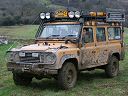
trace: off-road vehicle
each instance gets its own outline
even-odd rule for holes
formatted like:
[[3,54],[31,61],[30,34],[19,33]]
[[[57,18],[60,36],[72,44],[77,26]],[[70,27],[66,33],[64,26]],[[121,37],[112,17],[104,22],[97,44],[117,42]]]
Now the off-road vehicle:
[[39,80],[47,77],[51,77],[55,78],[58,82],[59,86],[64,89],[68,89],[74,87],[76,83],[77,79],[77,73],[84,70],[92,70],[97,68],[105,70],[106,75],[109,77],[114,77],[118,75],[119,69],[119,61],[124,59],[124,54],[123,31],[124,33],[123,23],[125,20],[125,15],[123,10],[119,9],[107,9],[105,13],[103,12],[92,12],[84,14],[84,12],[64,10],[59,10],[54,12],[42,13],[40,15],[41,21],[36,37],[35,44],[30,45],[28,46],[24,46],[20,48],[14,48],[10,51],[8,51],[9,56],[8,59],[7,67],[10,72],[12,70],[14,83],[17,85],[29,85],[34,77]]

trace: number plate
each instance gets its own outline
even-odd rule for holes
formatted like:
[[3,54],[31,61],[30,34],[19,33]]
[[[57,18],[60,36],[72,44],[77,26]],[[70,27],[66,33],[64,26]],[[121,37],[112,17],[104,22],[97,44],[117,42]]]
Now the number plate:
[[29,71],[30,70],[32,66],[30,65],[23,65],[22,69],[23,73],[25,71]]

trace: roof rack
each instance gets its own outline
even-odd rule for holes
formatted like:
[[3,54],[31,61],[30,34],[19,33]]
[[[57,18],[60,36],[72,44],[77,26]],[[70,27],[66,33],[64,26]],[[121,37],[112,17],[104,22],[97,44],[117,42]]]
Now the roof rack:
[[98,21],[102,20],[102,21],[106,20],[106,16],[94,16],[86,15],[81,16],[86,19],[84,20],[98,20]]
[[125,22],[125,11],[122,9],[112,9],[108,8],[107,7],[106,12],[91,12],[88,14],[84,14],[83,11],[73,11],[63,10],[50,13],[41,13],[41,14],[40,16],[44,23],[45,22],[50,22],[55,21],[59,22],[60,20],[60,22],[64,21],[62,22],[71,21],[81,21],[82,17],[84,21],[93,21],[91,20],[102,21],[108,23],[116,22],[120,23]]

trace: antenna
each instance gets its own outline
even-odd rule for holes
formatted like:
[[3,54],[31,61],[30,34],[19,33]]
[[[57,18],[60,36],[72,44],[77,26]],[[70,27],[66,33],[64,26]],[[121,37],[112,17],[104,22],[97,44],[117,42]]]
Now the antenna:
[[70,0],[68,0],[68,6],[70,4]]
[[70,0],[67,0],[68,4],[67,5],[67,9],[69,9]]

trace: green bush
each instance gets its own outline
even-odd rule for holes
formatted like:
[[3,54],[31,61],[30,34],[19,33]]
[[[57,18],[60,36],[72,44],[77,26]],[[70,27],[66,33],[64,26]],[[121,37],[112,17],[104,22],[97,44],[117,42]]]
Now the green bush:
[[15,25],[14,17],[10,16],[6,16],[1,18],[2,20],[1,21],[1,25],[5,26],[14,25]]

